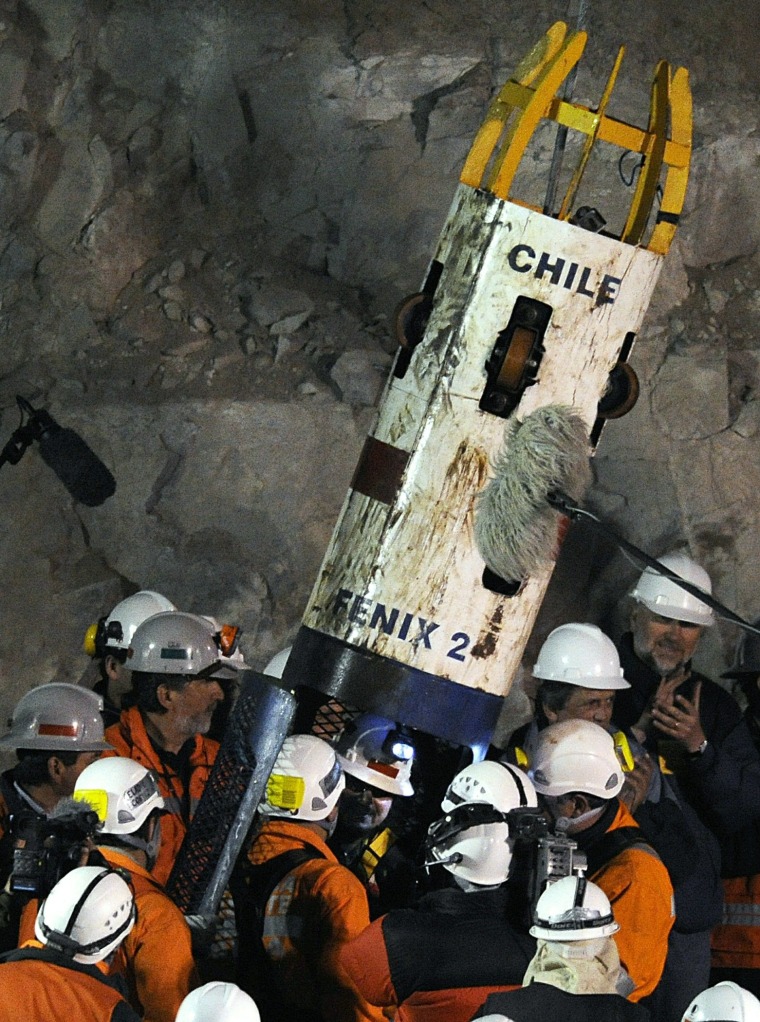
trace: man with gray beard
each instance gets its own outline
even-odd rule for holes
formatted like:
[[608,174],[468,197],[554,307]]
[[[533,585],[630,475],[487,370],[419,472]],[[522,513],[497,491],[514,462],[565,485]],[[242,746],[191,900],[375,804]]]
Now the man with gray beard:
[[[623,635],[618,645],[623,672],[631,687],[617,694],[615,716],[618,726],[631,728],[647,750],[675,775],[684,794],[719,839],[729,825],[736,827],[739,822],[725,820],[725,792],[719,779],[726,778],[726,783],[750,765],[755,769],[760,761],[738,704],[723,687],[693,670],[690,663],[704,628],[714,625],[713,611],[707,604],[650,568],[643,572],[631,594],[635,602],[631,615],[631,631]],[[660,558],[660,564],[711,595],[711,581],[706,571],[683,553],[673,552]]]

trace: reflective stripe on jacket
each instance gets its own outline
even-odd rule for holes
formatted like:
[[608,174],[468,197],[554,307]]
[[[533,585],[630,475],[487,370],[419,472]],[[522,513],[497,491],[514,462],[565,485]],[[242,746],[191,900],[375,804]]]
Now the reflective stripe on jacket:
[[741,968],[760,969],[760,875],[745,877],[737,877],[724,880],[724,906],[722,923],[715,928],[712,935],[712,966],[716,968]]
[[330,1022],[384,1022],[384,1014],[360,997],[338,965],[338,952],[344,944],[369,926],[369,913],[366,894],[360,881],[338,861],[319,834],[297,822],[271,818],[263,826],[247,854],[252,865],[258,866],[288,851],[312,847],[317,849],[322,857],[311,859],[296,866],[275,887],[267,903],[263,927],[263,940],[283,1001],[293,1005],[293,1017],[297,1018],[299,1010],[317,1012]]

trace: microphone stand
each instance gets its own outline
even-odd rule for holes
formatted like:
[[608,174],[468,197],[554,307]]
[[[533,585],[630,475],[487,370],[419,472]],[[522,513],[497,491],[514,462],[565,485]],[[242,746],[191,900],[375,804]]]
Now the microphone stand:
[[592,513],[574,504],[567,495],[558,491],[551,491],[546,498],[550,506],[573,520],[588,520],[600,531],[614,542],[621,550],[630,555],[635,562],[652,570],[673,582],[688,593],[713,609],[720,618],[736,625],[745,631],[760,635],[760,629],[744,620],[703,590],[674,573],[654,558],[622,537],[609,526]]
[[[37,410],[25,399],[17,395],[16,400],[21,412],[22,421],[18,428],[12,434],[0,453],[0,467],[6,463],[14,465],[19,463],[23,455],[33,442],[42,438],[49,427],[40,420],[46,414]],[[26,413],[28,420],[24,424],[23,419]]]

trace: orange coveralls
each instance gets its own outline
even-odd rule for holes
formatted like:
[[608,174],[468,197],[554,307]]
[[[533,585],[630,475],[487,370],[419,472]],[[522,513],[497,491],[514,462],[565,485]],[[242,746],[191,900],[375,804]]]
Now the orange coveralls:
[[[199,982],[192,954],[190,931],[181,912],[150,873],[137,864],[127,855],[112,847],[98,847],[97,851],[112,867],[126,873],[134,891],[137,914],[135,925],[118,949],[107,971],[109,975],[123,975],[127,983],[130,1003],[139,1011],[145,1022],[173,1022],[182,1000]],[[34,929],[38,906],[37,899],[31,899],[23,909],[20,926],[19,945],[24,946],[35,941]]]
[[284,1002],[293,1005],[293,1018],[298,1017],[299,1010],[318,1011],[331,1022],[386,1022],[383,1012],[362,999],[338,964],[338,952],[343,944],[360,933],[369,923],[368,903],[363,885],[347,868],[340,864],[321,836],[300,823],[279,819],[272,819],[265,823],[249,850],[248,857],[252,865],[259,865],[287,851],[313,847],[324,856],[300,864],[290,871],[273,890],[266,907],[263,940]]
[[181,912],[150,873],[117,849],[99,846],[98,850],[111,866],[128,872],[135,895],[137,918],[135,925],[118,950],[109,972],[125,974],[129,988],[131,1003],[140,1008],[146,1022],[173,1022],[183,998],[200,983],[192,954],[190,930]]
[[[628,999],[635,1002],[651,993],[657,985],[662,974],[668,949],[668,936],[674,920],[673,891],[667,869],[656,855],[646,849],[635,846],[623,850],[589,878],[602,889],[610,901],[615,919],[621,929],[614,935],[621,961],[636,987]],[[623,827],[638,827],[624,803],[620,803],[616,814],[607,832]]]
[[161,848],[151,876],[161,884],[165,885],[218,753],[219,743],[202,735],[196,735],[190,760],[191,774],[187,792],[181,779],[171,767],[163,761],[148,737],[141,713],[136,706],[122,712],[119,722],[106,730],[106,741],[113,746],[113,752],[106,752],[105,756],[117,755],[133,759],[154,772],[159,790],[165,801],[165,812],[161,820]]
[[140,1022],[140,1017],[127,1003],[103,971],[100,965],[82,965],[44,947],[38,941],[32,941],[22,949],[10,953],[14,958],[0,964],[0,1022]]
[[712,964],[713,968],[736,969],[760,969],[760,874],[723,879],[724,898],[723,921],[712,931]]

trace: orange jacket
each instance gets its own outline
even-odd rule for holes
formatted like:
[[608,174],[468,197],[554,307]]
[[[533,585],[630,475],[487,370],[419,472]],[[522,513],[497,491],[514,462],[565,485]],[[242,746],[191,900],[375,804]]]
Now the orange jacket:
[[[98,847],[97,851],[112,867],[127,873],[135,895],[137,918],[135,925],[119,948],[107,972],[125,976],[131,1004],[147,1022],[173,1022],[180,1004],[187,993],[199,984],[192,953],[190,932],[182,914],[152,875],[119,850],[109,847]],[[34,929],[38,906],[37,899],[31,899],[23,909],[20,928],[19,947],[35,941]]]
[[106,1022],[140,1022],[140,1017],[129,1005],[98,966],[79,964],[35,942],[12,953],[0,966],[0,1022]]
[[724,897],[723,920],[712,932],[712,967],[717,968],[733,968],[760,969],[760,875],[733,877],[723,881]]
[[191,771],[189,790],[186,791],[181,779],[169,765],[165,763],[149,739],[140,710],[136,706],[122,712],[119,722],[106,730],[106,740],[113,748],[114,752],[105,752],[105,756],[117,755],[133,759],[154,772],[160,792],[166,802],[166,811],[161,820],[161,847],[152,875],[162,885],[166,883],[190,822],[209,776],[219,748],[218,742],[197,734],[190,759]]
[[[602,889],[610,901],[615,919],[621,929],[614,935],[621,961],[636,986],[628,1000],[637,1001],[651,993],[658,984],[663,971],[668,948],[668,936],[674,920],[673,890],[667,870],[654,851],[636,846],[623,850],[589,878]],[[634,827],[638,826],[625,805],[619,802],[619,808],[607,832],[623,827]]]
[[118,950],[109,973],[123,973],[127,978],[131,1003],[140,1011],[146,1022],[173,1022],[183,998],[199,984],[192,953],[190,931],[181,912],[150,873],[136,863],[127,855],[111,847],[99,847],[98,851],[112,867],[128,872],[135,895],[137,918],[135,925]]
[[283,853],[294,849],[315,848],[323,856],[298,865],[276,886],[267,904],[264,923],[263,943],[271,961],[283,1001],[293,1005],[293,1017],[297,1016],[298,1010],[317,1011],[332,1022],[386,1022],[383,1013],[362,999],[338,964],[338,950],[369,925],[368,903],[363,885],[347,868],[340,864],[321,836],[298,822],[272,819],[265,823],[249,850],[248,857],[252,865],[260,865]]

